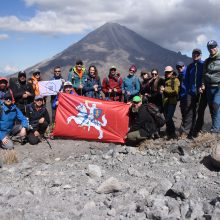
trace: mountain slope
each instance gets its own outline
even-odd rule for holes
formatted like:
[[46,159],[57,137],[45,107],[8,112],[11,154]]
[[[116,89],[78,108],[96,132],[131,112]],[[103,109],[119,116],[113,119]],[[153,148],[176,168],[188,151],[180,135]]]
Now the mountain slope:
[[167,64],[175,67],[176,62],[180,60],[185,62],[187,65],[191,60],[191,59],[178,53],[165,49],[154,43],[147,40],[133,31],[125,27],[115,23],[107,23],[90,33],[78,42],[72,45],[50,59],[39,63],[33,67],[27,69],[40,68],[45,77],[42,78],[48,78],[53,70],[54,66],[60,65],[62,68],[64,77],[66,77],[69,69],[75,62],[79,58],[83,60],[87,68],[91,64],[97,65],[101,77],[107,74],[110,66],[114,65],[118,67],[118,71],[125,75],[127,72],[130,65],[135,64],[139,71],[143,68],[150,70],[153,68],[158,68],[161,72]]

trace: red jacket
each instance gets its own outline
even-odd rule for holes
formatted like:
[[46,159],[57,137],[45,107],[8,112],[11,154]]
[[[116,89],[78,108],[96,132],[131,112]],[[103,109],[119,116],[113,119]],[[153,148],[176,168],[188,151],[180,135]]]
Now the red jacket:
[[[106,99],[108,100],[108,99],[116,101],[121,101],[122,91],[122,85],[123,81],[119,74],[115,75],[114,77],[110,75],[109,76],[104,78],[102,82],[102,90],[105,95]],[[109,89],[112,89],[112,92],[110,93],[109,94]],[[114,92],[114,89],[117,89],[117,92]]]

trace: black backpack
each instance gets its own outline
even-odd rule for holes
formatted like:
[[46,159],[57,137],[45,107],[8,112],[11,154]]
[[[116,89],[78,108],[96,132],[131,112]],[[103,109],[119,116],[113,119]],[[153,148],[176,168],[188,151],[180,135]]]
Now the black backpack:
[[159,109],[155,104],[151,103],[147,103],[147,109],[150,114],[153,118],[155,122],[157,127],[159,128],[164,126],[166,121],[164,116],[160,111]]

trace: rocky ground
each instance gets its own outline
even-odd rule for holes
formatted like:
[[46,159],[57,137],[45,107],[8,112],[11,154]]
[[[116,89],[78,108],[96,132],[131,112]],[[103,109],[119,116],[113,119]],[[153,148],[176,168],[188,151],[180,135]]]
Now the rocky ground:
[[188,219],[220,219],[220,171],[212,166],[209,155],[211,147],[216,144],[216,139],[209,135],[204,135],[194,141],[185,139],[168,141],[161,139],[152,141],[147,139],[139,148],[106,143],[66,140],[50,140],[52,150],[45,141],[36,146],[27,145],[15,145],[18,162],[10,165],[4,165],[0,170],[0,220],[7,220],[39,220],[44,219],[48,220],[87,219]]

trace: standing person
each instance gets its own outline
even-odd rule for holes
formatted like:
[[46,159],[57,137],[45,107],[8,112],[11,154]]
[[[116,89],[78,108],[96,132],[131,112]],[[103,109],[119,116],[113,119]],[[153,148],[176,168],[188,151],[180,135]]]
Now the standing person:
[[202,91],[206,90],[207,97],[208,103],[210,110],[212,122],[211,131],[213,133],[219,133],[220,129],[220,56],[217,42],[214,40],[210,40],[207,44],[207,48],[210,54],[208,58],[206,59],[204,64],[203,79],[203,83],[200,89]]
[[[50,79],[53,80],[60,80],[62,81],[62,85],[60,89],[60,92],[63,87],[63,84],[65,81],[62,76],[61,69],[61,67],[60,66],[56,66],[54,69],[54,76]],[[56,95],[51,95],[50,104],[51,102],[52,116],[52,123],[54,123],[55,117],[55,111],[52,106],[56,97]]]
[[45,106],[44,105],[44,101],[43,97],[39,95],[40,96],[35,96],[34,102],[31,104],[27,106],[27,116],[29,120],[30,128],[30,129],[28,133],[28,140],[30,144],[34,145],[40,142],[41,138],[42,137],[43,137],[45,132],[47,128],[50,123],[50,120],[48,112]]
[[141,72],[140,76],[142,80],[140,83],[140,94],[142,95],[142,99],[148,101],[148,98],[150,94],[150,83],[152,79],[151,75],[150,74],[147,70],[143,69]]
[[147,105],[146,103],[142,103],[142,100],[140,96],[134,96],[132,100],[132,105],[129,112],[129,131],[127,135],[127,141],[129,142],[136,143],[141,141],[145,139],[152,138],[155,133],[157,133],[157,130],[156,125],[154,120],[150,114],[147,109]]
[[150,89],[149,102],[153,103],[159,108],[160,112],[163,112],[163,108],[162,93],[161,88],[164,87],[165,83],[165,81],[164,79],[160,77],[159,72],[157,69],[152,69],[151,72],[151,77],[152,77],[150,81]]
[[164,71],[165,73],[165,84],[164,89],[162,86],[161,90],[163,93],[164,117],[165,115],[166,123],[166,129],[167,137],[168,139],[175,138],[176,138],[175,124],[174,123],[173,118],[175,111],[178,99],[179,89],[180,84],[179,80],[175,75],[173,68],[170,66],[166,66]]
[[123,79],[122,88],[122,92],[124,95],[124,102],[127,102],[132,100],[134,96],[137,96],[139,94],[140,90],[140,82],[137,76],[135,76],[135,74],[137,71],[137,69],[135,65],[132,65],[129,69],[129,74]]
[[87,73],[85,67],[83,65],[83,61],[81,60],[77,60],[74,67],[71,68],[68,75],[68,81],[72,82],[73,87],[78,95],[83,95],[83,89],[85,81],[85,80],[87,77]]
[[92,65],[89,67],[88,74],[88,75],[86,79],[85,78],[85,83],[83,89],[85,96],[95,98],[100,98],[101,84],[100,77],[98,75],[98,71],[96,67],[97,66]]
[[202,76],[204,64],[204,61],[201,60],[202,55],[202,51],[197,48],[192,50],[192,56],[193,62],[188,65],[187,67],[186,78],[186,82],[188,90],[187,95],[187,105],[185,106],[186,116],[186,124],[190,125],[190,130],[188,134],[188,138],[196,137],[201,130],[204,123],[204,117],[205,109],[207,105],[207,100],[205,91],[199,90],[202,84]]
[[[9,136],[19,135],[21,138],[21,142],[23,145],[26,134],[26,130],[28,127],[28,122],[26,118],[22,113],[16,106],[12,101],[12,96],[10,92],[6,92],[4,96],[3,100],[0,101],[0,143],[2,148],[7,149],[12,149],[14,146],[12,141]],[[18,120],[21,124],[14,125],[16,120]]]
[[103,79],[102,84],[102,90],[105,96],[105,99],[108,100],[117,101],[121,101],[122,95],[122,88],[121,90],[123,80],[122,79],[120,76],[120,73],[117,73],[117,70],[115,66],[113,66],[109,69],[109,73],[108,76]]
[[[64,92],[62,93],[73,94],[78,95],[75,91],[73,87],[72,88],[72,83],[68,81],[67,80],[64,84],[63,91],[61,91],[61,93]],[[53,110],[56,112],[57,107],[59,103],[58,98],[60,93],[58,94],[57,94],[52,105]]]
[[177,76],[180,82],[179,98],[180,104],[180,108],[182,119],[179,131],[180,132],[180,136],[183,138],[187,137],[188,132],[189,134],[190,129],[190,125],[191,124],[187,123],[186,119],[187,111],[186,113],[187,99],[187,90],[188,90],[186,86],[187,86],[186,79],[186,74],[187,68],[183,62],[182,61],[178,61],[180,62],[177,62],[176,67],[178,74],[178,76]]
[[34,93],[32,85],[30,83],[26,82],[26,72],[24,71],[20,71],[18,74],[18,79],[11,84],[10,83],[10,87],[14,95],[15,102],[16,106],[20,109],[23,114],[26,115],[26,106],[31,103],[33,102],[35,94]]
[[40,95],[39,85],[38,82],[41,81],[41,75],[40,75],[41,73],[39,69],[36,69],[32,70],[32,79],[31,77],[32,81],[32,84],[35,95],[36,96]]
[[11,93],[13,102],[14,102],[14,100],[13,93],[11,89],[9,89],[9,83],[7,79],[3,77],[0,77],[0,100],[4,100],[4,97],[5,93],[9,91]]

